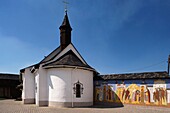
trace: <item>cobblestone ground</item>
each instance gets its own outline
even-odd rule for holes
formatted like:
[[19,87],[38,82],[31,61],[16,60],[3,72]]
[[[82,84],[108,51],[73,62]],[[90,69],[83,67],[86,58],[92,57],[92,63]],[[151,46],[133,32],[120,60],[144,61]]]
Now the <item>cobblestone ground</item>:
[[46,107],[37,107],[37,106],[33,104],[29,105],[23,105],[21,101],[7,100],[0,100],[0,113],[170,113],[170,108],[158,107],[149,106],[145,106],[127,105],[123,106],[125,107],[115,108],[82,108],[64,108]]

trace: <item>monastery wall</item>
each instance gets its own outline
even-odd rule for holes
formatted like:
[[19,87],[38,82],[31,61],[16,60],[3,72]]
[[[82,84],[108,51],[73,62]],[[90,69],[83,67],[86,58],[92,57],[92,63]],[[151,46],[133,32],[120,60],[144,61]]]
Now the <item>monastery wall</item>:
[[153,105],[163,106],[167,106],[170,107],[170,79],[147,79],[143,80],[137,79],[135,80],[110,80],[106,81],[98,80],[95,81],[95,101],[98,102],[103,102],[118,103],[127,104],[125,103],[132,104]]

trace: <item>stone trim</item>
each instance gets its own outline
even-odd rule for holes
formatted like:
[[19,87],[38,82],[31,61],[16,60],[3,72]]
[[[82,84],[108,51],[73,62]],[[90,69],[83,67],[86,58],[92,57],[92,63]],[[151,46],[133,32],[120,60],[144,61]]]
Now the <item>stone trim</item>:
[[48,106],[49,102],[47,101],[39,101],[39,105],[40,107],[43,106]]
[[[62,107],[72,107],[72,102],[59,102],[49,101],[49,106]],[[73,102],[73,107],[82,107],[89,106],[93,106],[93,102]]]
[[35,98],[31,98],[27,99],[23,99],[23,103],[26,104],[35,104]]

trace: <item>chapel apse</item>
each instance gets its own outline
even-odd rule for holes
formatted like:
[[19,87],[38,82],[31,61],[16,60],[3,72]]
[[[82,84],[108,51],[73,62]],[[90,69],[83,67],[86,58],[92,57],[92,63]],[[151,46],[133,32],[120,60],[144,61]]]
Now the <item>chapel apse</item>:
[[[116,83],[113,83],[113,80],[111,83],[102,83],[100,84],[97,82],[98,85],[95,86],[95,101],[98,102],[109,102],[118,103],[137,104],[154,105],[167,106],[168,105],[168,101],[170,94],[168,94],[167,89],[168,88],[169,90],[169,84],[167,85],[165,80],[155,80],[149,81],[149,83],[148,84],[144,83],[140,83],[137,79],[135,83],[135,81],[122,81],[120,82],[114,81]],[[142,80],[141,82],[143,82]]]

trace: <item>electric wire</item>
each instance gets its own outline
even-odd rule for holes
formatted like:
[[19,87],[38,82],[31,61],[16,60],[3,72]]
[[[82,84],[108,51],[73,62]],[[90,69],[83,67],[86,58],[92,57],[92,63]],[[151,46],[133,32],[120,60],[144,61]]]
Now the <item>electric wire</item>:
[[163,64],[168,61],[166,60],[162,60],[164,61],[161,61],[157,63],[153,64],[143,67],[129,70],[123,72],[130,72],[135,71],[139,71],[153,67]]

